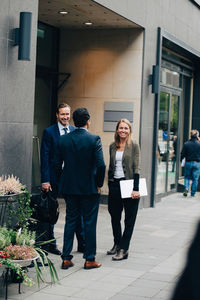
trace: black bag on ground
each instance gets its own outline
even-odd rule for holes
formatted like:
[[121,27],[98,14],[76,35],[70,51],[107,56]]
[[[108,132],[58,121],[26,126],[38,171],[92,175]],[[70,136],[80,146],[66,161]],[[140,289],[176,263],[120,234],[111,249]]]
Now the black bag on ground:
[[31,200],[31,207],[33,210],[32,218],[33,218],[41,222],[46,222],[52,224],[56,224],[57,221],[59,216],[59,205],[57,199],[54,198],[51,191],[47,192],[47,193],[43,191],[42,190],[40,194],[32,195]]

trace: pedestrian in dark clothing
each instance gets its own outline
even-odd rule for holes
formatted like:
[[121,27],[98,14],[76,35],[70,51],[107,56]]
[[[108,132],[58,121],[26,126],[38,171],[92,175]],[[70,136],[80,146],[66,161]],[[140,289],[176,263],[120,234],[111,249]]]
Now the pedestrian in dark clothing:
[[174,149],[172,160],[172,172],[176,171],[175,170],[176,161],[177,149],[177,136],[174,136],[173,141],[173,151]]
[[185,161],[184,178],[184,187],[185,189],[183,195],[186,197],[189,191],[190,184],[190,180],[192,180],[191,191],[191,196],[195,196],[196,190],[197,192],[198,181],[200,173],[200,142],[198,141],[199,133],[197,130],[192,130],[190,134],[191,138],[189,141],[185,142],[183,148],[181,152],[181,162],[185,157],[186,163]]
[[188,252],[188,255],[186,265],[180,278],[176,286],[172,297],[171,300],[199,300],[200,298],[200,286],[199,282],[200,274],[200,222],[199,222],[195,236]]

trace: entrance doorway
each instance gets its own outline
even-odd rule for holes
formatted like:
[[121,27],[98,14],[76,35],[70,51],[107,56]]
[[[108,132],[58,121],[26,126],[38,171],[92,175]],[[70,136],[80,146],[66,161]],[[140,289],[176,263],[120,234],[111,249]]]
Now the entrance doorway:
[[38,26],[37,37],[37,60],[36,73],[35,96],[34,110],[33,139],[32,169],[32,192],[38,191],[37,190],[40,185],[40,152],[41,140],[44,129],[50,126],[55,121],[56,117],[55,115],[56,111],[57,99],[58,77],[58,29],[52,26],[47,25],[39,22]]
[[57,87],[57,76],[55,76],[49,72],[42,72],[37,70],[36,82],[35,87],[35,97],[34,120],[33,143],[32,166],[32,193],[40,186],[40,151],[42,136],[44,129],[50,126],[55,120],[56,103]]
[[157,175],[156,194],[163,194],[175,189],[177,186],[178,179],[179,161],[179,141],[180,133],[179,135],[180,111],[181,93],[181,89],[177,89],[161,87],[160,94],[160,103],[158,131],[158,138],[157,161]]

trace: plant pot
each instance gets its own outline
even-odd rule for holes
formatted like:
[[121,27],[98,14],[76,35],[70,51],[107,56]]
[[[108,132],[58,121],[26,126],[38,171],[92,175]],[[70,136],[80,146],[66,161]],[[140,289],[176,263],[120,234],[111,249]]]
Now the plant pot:
[[[7,226],[9,222],[9,217],[10,209],[15,210],[17,210],[19,206],[18,202],[19,198],[19,196],[23,194],[23,191],[22,193],[6,195],[0,195],[0,226],[4,226],[5,225]],[[11,224],[8,225],[11,225],[14,227],[18,221],[16,217],[13,217],[12,220]]]
[[11,261],[17,263],[22,267],[26,267],[31,264],[31,262],[39,258],[38,257],[38,256],[35,257],[30,259],[20,260],[13,260]]
[[20,194],[13,194],[9,195],[3,195],[5,196],[0,195],[0,226],[2,226],[7,225],[8,221],[9,210],[9,206],[11,206],[13,210],[14,209],[17,207],[18,202],[18,198]]
[[1,277],[5,269],[5,266],[3,265],[1,266],[0,267],[0,277]]

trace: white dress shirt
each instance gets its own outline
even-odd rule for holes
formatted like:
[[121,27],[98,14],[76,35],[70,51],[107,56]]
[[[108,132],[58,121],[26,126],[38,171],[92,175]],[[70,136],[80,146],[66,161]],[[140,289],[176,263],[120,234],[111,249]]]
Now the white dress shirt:
[[69,133],[70,132],[69,125],[65,127],[66,126],[64,126],[59,122],[58,121],[58,126],[60,134],[60,135],[64,135],[65,134],[65,130],[62,129],[66,128],[67,129],[67,133]]

